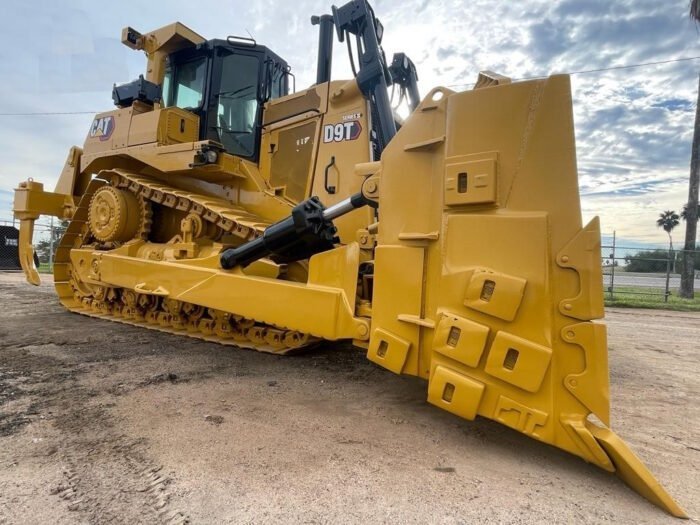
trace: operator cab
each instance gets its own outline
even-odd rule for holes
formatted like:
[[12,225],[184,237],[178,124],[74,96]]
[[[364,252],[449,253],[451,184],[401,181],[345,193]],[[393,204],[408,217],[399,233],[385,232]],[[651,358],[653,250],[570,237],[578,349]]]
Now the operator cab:
[[200,140],[211,140],[220,143],[228,153],[257,162],[259,155],[263,105],[269,100],[281,97],[288,94],[290,69],[286,62],[264,46],[257,45],[254,40],[238,37],[230,37],[226,40],[211,40],[197,46],[181,50],[169,55],[162,90],[162,104],[166,107],[176,106],[194,113],[200,118]]

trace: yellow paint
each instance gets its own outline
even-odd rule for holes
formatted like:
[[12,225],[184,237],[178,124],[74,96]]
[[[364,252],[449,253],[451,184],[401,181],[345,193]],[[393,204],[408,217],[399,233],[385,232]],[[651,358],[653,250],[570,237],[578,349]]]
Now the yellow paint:
[[488,326],[477,323],[456,315],[443,314],[436,330],[433,345],[435,351],[443,355],[470,367],[477,367],[484,350],[490,330]]
[[465,291],[464,305],[468,307],[508,321],[514,320],[522,300],[527,280],[517,277],[484,269],[477,269],[473,274]]
[[484,384],[480,383],[444,366],[437,366],[430,380],[428,391],[428,402],[463,418],[471,420],[475,419],[484,389]]
[[[73,311],[274,352],[298,348],[318,339],[347,339],[366,349],[368,359],[396,373],[415,375],[428,380],[428,402],[467,419],[484,416],[620,475],[634,489],[675,516],[685,515],[639,460],[611,430],[587,422],[590,415],[609,425],[609,395],[605,325],[591,321],[603,317],[599,222],[581,223],[569,78],[563,75],[519,83],[487,72],[475,90],[457,93],[442,87],[430,92],[384,151],[380,162],[370,162],[368,107],[354,80],[329,82],[266,104],[259,164],[222,153],[212,165],[191,167],[208,141],[197,141],[198,118],[181,109],[137,106],[102,113],[96,117],[115,120],[110,137],[88,135],[83,147],[71,149],[55,192],[45,192],[38,182],[21,183],[15,194],[15,214],[21,220],[20,257],[29,282],[39,282],[31,263],[33,222],[42,214],[73,218],[56,254],[55,281],[62,303]],[[379,204],[378,215],[368,206],[337,220],[341,242],[335,249],[287,266],[264,260],[246,269],[221,270],[218,252],[258,236],[270,224],[287,216],[296,202],[316,194],[327,207],[360,190]],[[137,198],[145,235],[124,240],[135,227],[128,221],[97,243],[90,231],[90,205],[106,184],[134,195],[113,209],[134,210]],[[160,82],[166,53],[196,44],[203,39],[183,26],[172,25],[127,43],[148,53],[148,79]],[[344,123],[359,133],[350,140],[335,141],[328,133]],[[295,147],[278,149],[286,140]]]
[[550,363],[552,352],[550,348],[536,344],[523,338],[515,336],[504,331],[499,331],[493,341],[489,353],[484,370],[488,374],[528,392],[538,392]]

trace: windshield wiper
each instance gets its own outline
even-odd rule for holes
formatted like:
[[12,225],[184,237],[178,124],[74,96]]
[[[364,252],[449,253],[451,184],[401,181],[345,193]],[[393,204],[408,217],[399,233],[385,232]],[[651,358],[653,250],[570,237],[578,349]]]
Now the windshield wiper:
[[253,84],[239,89],[235,90],[227,91],[223,91],[218,94],[219,99],[220,98],[239,98],[243,95],[236,96],[234,96],[238,94],[254,88]]

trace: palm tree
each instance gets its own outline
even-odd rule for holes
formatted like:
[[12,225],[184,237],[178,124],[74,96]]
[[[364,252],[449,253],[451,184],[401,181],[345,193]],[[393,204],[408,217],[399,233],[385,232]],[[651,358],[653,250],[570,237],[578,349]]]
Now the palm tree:
[[[686,225],[686,230],[681,276],[680,297],[694,299],[694,262],[693,251],[696,245],[698,214],[698,200],[700,184],[700,79],[699,77],[698,97],[694,125],[694,132],[691,153],[688,198],[685,217]],[[689,16],[696,24],[700,23],[700,0],[691,0],[689,4]]]
[[[685,204],[680,214],[681,219],[685,221],[689,220],[688,219],[689,211],[688,206],[689,205]],[[698,217],[700,217],[700,203],[698,206],[697,212],[696,212]]]
[[672,231],[680,222],[680,216],[675,211],[667,210],[660,214],[656,222],[657,226],[663,228],[669,236],[669,249],[667,269],[667,284],[666,288],[668,289],[668,284],[671,268],[671,261],[673,261],[673,271],[675,274],[675,260],[672,237]]
[[[669,252],[667,261],[666,280],[666,291],[668,294],[671,269],[671,261],[673,261],[673,271],[675,274],[675,257],[673,249],[672,231],[680,223],[680,217],[675,211],[667,210],[660,214],[656,222],[657,226],[663,228],[669,236]],[[664,297],[667,301],[667,296]],[[684,261],[684,268],[685,266],[685,259]]]
[[680,223],[680,216],[674,211],[670,210],[666,210],[660,214],[656,222],[657,226],[663,228],[666,232],[669,238],[670,250],[673,251],[672,232],[675,227]]

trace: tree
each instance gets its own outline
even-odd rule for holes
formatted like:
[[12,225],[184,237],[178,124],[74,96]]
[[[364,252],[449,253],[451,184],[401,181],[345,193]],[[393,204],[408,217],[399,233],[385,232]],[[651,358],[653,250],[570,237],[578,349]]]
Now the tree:
[[[688,205],[684,204],[680,215],[682,220],[687,221],[688,217]],[[698,206],[697,214],[700,218],[700,203]]]
[[652,250],[641,250],[633,254],[629,254],[625,256],[625,268],[627,272],[650,273],[664,273],[668,264],[669,256],[668,251],[663,249],[654,249]]
[[[700,77],[699,75],[698,96],[694,124],[694,130],[691,155],[689,181],[688,200],[686,207],[686,229],[681,280],[680,297],[694,299],[694,271],[692,261],[692,251],[695,247],[697,233],[698,211],[698,200],[700,184]],[[691,0],[689,6],[689,17],[697,24],[700,20],[700,0]]]
[[65,231],[68,225],[68,221],[62,220],[53,226],[53,231],[49,231],[49,238],[41,240],[35,244],[34,248],[40,262],[48,265],[50,257],[52,239],[53,241],[53,252],[54,254]]
[[[672,230],[680,223],[680,217],[675,211],[667,210],[660,214],[657,220],[657,226],[662,228],[667,232],[669,239],[669,249],[667,266],[666,271],[666,288],[668,291],[671,269],[671,261],[674,261],[674,267],[675,265],[675,259],[673,251]],[[675,272],[675,267],[673,271]]]
[[680,220],[680,216],[674,211],[670,210],[666,210],[660,214],[656,222],[657,226],[663,228],[666,232],[669,238],[669,244],[671,253],[673,250],[672,230],[679,224]]

